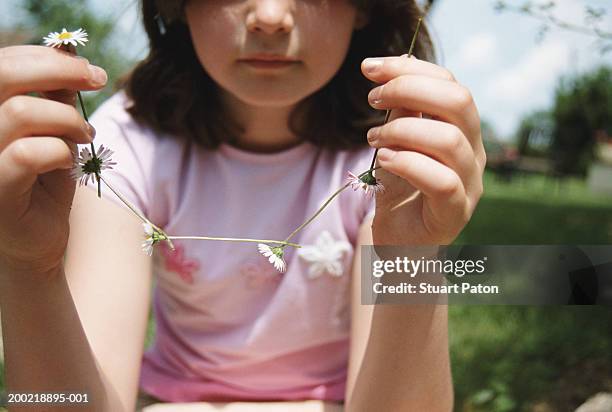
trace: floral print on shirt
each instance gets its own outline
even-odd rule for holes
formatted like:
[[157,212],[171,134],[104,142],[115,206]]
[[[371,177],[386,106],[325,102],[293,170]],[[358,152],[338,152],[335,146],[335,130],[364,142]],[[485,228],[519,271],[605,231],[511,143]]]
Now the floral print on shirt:
[[200,264],[198,260],[186,256],[184,244],[174,242],[175,249],[173,252],[165,242],[161,242],[160,248],[164,257],[164,266],[166,270],[176,273],[186,282],[190,284],[194,283],[193,273],[200,269]]
[[351,245],[346,241],[343,240],[335,241],[329,231],[325,230],[317,237],[314,245],[306,245],[297,250],[299,257],[310,263],[309,268],[308,275],[311,279],[319,277],[324,273],[328,273],[331,277],[340,277],[344,272],[344,266],[342,262],[344,254],[351,251]]

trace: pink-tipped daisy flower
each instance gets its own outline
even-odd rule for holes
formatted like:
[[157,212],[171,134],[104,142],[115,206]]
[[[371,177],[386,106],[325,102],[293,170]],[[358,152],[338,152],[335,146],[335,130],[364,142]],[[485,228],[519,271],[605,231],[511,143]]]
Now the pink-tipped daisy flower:
[[111,169],[113,165],[116,165],[116,162],[111,161],[111,158],[113,151],[101,145],[97,149],[95,157],[88,147],[83,147],[77,160],[75,160],[71,174],[72,178],[76,180],[80,180],[79,185],[87,184],[89,179],[94,183],[95,175],[96,173],[100,174],[102,170]]
[[349,182],[354,190],[363,189],[366,195],[372,195],[372,196],[376,193],[384,191],[384,186],[373,175],[371,171],[361,177],[361,178],[349,171],[347,177],[348,182]]
[[271,247],[268,245],[259,242],[258,246],[259,252],[268,258],[269,262],[274,265],[277,270],[282,273],[286,271],[286,264],[283,258],[283,247]]

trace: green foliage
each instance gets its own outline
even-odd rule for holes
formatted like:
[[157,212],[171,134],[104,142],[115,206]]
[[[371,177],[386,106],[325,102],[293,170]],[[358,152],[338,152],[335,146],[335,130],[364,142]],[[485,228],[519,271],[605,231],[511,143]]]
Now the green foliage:
[[596,38],[596,43],[602,55],[612,50],[612,34],[606,26],[606,17],[608,13],[607,8],[596,5],[583,4],[584,10],[582,22],[578,21],[579,14],[575,14],[572,20],[565,20],[558,17],[556,11],[560,2],[552,0],[544,1],[539,1],[525,0],[522,5],[514,1],[497,0],[494,5],[494,10],[498,12],[503,12],[508,11],[517,13],[528,16],[540,21],[540,27],[536,39],[537,42],[542,42],[553,27],[558,29],[590,36]]
[[594,159],[595,131],[602,129],[612,134],[612,69],[608,67],[602,67],[594,71],[577,77],[562,79],[557,89],[552,117],[554,121],[553,139],[551,153],[555,169],[561,174],[576,174],[585,176],[590,162]]
[[547,156],[550,147],[553,124],[550,111],[535,111],[522,119],[516,137],[516,142],[518,151],[521,155],[543,157]]
[[84,92],[83,95],[88,113],[92,113],[94,109],[114,92],[114,82],[132,66],[133,62],[127,60],[120,52],[113,39],[116,23],[116,18],[109,16],[101,16],[92,11],[87,0],[77,2],[66,0],[24,0],[22,6],[27,15],[26,20],[17,25],[26,31],[33,32],[30,44],[42,44],[42,37],[53,31],[60,31],[64,27],[68,30],[75,30],[81,27],[86,30],[89,36],[89,42],[84,46],[77,46],[77,53],[87,58],[91,63],[104,68],[109,76],[109,81],[106,87],[99,92]]

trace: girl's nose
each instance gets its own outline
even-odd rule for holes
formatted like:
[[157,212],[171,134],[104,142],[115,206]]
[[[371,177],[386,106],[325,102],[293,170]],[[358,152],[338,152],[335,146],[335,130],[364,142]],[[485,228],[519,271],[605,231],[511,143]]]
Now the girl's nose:
[[294,0],[253,0],[251,3],[252,5],[247,18],[247,26],[249,31],[259,31],[271,34],[278,32],[290,32],[294,24],[293,14],[294,4]]

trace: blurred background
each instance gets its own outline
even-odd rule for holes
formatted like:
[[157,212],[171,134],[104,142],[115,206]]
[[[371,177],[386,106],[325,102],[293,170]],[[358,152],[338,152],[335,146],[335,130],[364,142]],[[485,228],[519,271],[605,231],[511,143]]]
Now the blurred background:
[[[516,1],[476,0],[432,0],[428,16],[438,54],[438,63],[450,69],[461,83],[471,89],[481,114],[483,137],[488,157],[484,194],[472,219],[454,244],[612,244],[612,3],[608,0]],[[538,411],[573,411],[585,403],[594,405],[594,395],[605,392],[612,398],[612,311],[610,307],[592,306],[519,307],[514,306],[451,306],[449,326],[457,411]],[[61,29],[85,28],[94,40],[78,52],[108,71],[111,82],[102,92],[85,93],[89,114],[115,90],[113,84],[147,53],[147,44],[140,22],[137,0],[117,0],[1,0],[0,5],[0,47],[27,43],[40,44],[42,36]],[[0,395],[4,389],[0,349]],[[612,411],[609,403],[606,410],[581,407],[580,411]],[[150,323],[148,343],[156,327]]]

